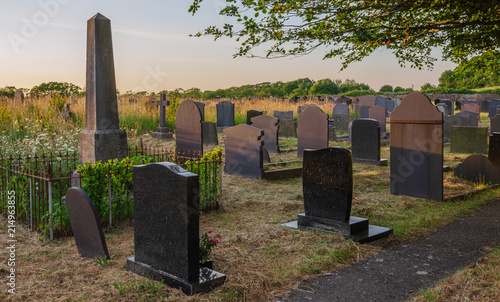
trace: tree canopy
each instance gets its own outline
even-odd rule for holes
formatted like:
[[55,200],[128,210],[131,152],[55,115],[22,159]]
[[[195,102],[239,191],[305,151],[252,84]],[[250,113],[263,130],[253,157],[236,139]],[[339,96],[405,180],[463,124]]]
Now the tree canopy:
[[[431,47],[442,48],[444,58],[460,63],[474,56],[482,55],[499,49],[500,41],[500,3],[496,1],[474,0],[372,0],[365,1],[345,0],[272,0],[268,1],[256,0],[226,0],[226,4],[218,14],[229,18],[222,27],[210,26],[193,36],[209,35],[215,38],[228,37],[235,39],[241,44],[235,56],[265,57],[269,58],[287,56],[304,55],[324,46],[327,51],[323,58],[341,57],[344,69],[352,62],[361,60],[377,49],[386,48],[392,51],[397,58],[401,66],[409,65],[417,68],[432,68],[435,59],[431,54]],[[198,11],[203,0],[194,0],[188,11],[194,14]],[[261,56],[256,52],[262,47],[266,48]]]

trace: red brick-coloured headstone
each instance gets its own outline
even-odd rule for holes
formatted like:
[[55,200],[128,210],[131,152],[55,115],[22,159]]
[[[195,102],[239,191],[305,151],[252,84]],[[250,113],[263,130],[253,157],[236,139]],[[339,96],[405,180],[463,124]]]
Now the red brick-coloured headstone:
[[86,193],[81,189],[77,187],[72,187],[66,191],[66,207],[77,247],[78,251],[83,257],[92,258],[100,258],[105,257],[109,259],[109,255],[105,239],[98,215],[93,203]]
[[369,118],[377,120],[379,122],[381,135],[384,135],[386,132],[386,117],[387,113],[385,109],[383,107],[379,106],[374,106],[369,109]]
[[442,170],[443,164],[443,115],[431,102],[426,95],[416,92],[412,92],[404,97],[400,105],[390,114],[391,131],[390,142],[391,195],[404,195],[441,201],[443,200],[443,174]]
[[261,141],[264,141],[264,146],[266,150],[270,153],[279,153],[278,140],[279,119],[265,114],[258,116],[254,117],[251,121],[253,126],[260,129],[264,130],[264,134]]
[[367,106],[372,107],[376,105],[376,97],[372,95],[367,95],[369,96],[362,96],[358,97],[359,105],[360,106]]
[[328,147],[328,115],[315,105],[309,105],[298,115],[298,129],[297,133],[298,143],[298,156],[302,157],[304,149],[319,149]]
[[189,99],[182,102],[179,106],[176,113],[175,133],[176,137],[176,152],[181,153],[194,155],[195,154],[202,154],[203,150],[202,127],[203,115],[195,101]]
[[464,105],[462,105],[461,111],[470,111],[478,113],[480,113],[480,106],[474,103],[468,103]]

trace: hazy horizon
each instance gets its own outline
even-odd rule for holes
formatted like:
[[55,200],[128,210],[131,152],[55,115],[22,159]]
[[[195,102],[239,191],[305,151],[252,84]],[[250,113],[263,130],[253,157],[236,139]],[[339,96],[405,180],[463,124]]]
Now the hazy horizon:
[[[45,82],[67,82],[85,87],[86,31],[87,20],[99,12],[111,20],[117,89],[122,93],[130,90],[154,92],[179,88],[188,89],[195,87],[205,91],[266,82],[285,82],[303,78],[309,78],[316,81],[326,78],[344,80],[349,79],[366,84],[375,90],[386,84],[417,89],[425,83],[436,85],[442,72],[453,68],[457,65],[450,62],[436,61],[433,71],[401,68],[393,54],[386,50],[377,51],[363,61],[352,64],[340,73],[341,63],[339,59],[321,60],[326,49],[320,49],[306,56],[280,59],[232,58],[238,44],[230,39],[220,39],[214,42],[212,37],[193,38],[188,36],[210,25],[220,25],[229,21],[217,13],[225,1],[204,1],[201,10],[194,17],[187,11],[191,1],[172,0],[167,2],[144,1],[140,2],[110,0],[105,2],[92,0],[83,3],[72,0],[42,0],[34,3],[6,2],[0,14],[1,29],[0,36],[0,53],[3,60],[0,87],[13,86],[20,88],[30,88]],[[435,49],[433,53],[439,55],[439,50]]]

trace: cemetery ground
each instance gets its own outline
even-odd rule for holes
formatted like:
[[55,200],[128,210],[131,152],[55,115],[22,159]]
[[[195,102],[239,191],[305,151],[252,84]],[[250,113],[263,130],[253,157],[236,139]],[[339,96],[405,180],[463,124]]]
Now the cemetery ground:
[[[298,281],[322,274],[377,254],[384,248],[418,239],[460,218],[471,214],[482,205],[498,199],[500,189],[488,190],[463,200],[438,202],[390,194],[389,168],[363,164],[353,164],[354,185],[352,215],[369,218],[371,223],[393,229],[395,233],[387,239],[370,244],[359,244],[336,235],[316,232],[306,232],[284,227],[280,224],[296,219],[298,214],[303,212],[302,178],[274,181],[256,180],[235,176],[223,175],[223,191],[220,210],[201,214],[200,234],[213,230],[223,238],[213,252],[214,269],[227,275],[227,283],[210,293],[187,297],[179,290],[163,286],[126,270],[126,259],[134,254],[132,222],[123,222],[105,231],[109,253],[115,256],[109,261],[98,261],[79,256],[73,237],[65,237],[50,241],[39,232],[30,232],[25,224],[17,222],[17,294],[11,297],[2,290],[0,298],[16,301],[36,300],[51,301],[113,300],[118,301],[134,300],[205,301],[237,301],[242,300],[265,301],[282,294],[297,285]],[[475,266],[451,277],[435,288],[423,291],[416,301],[445,301],[453,297],[468,297],[470,292],[490,290],[482,284],[491,284],[498,291],[498,264],[500,252],[494,248],[491,255]],[[145,133],[154,129],[156,112],[136,105],[121,104],[120,113],[132,141],[142,138],[145,143],[155,143]],[[32,125],[57,132],[68,131],[68,138],[81,126],[82,117],[78,113],[78,108],[84,103],[81,99],[75,108],[74,126],[60,122],[56,117],[45,115],[34,104],[30,114],[40,114]],[[444,172],[444,198],[488,187],[487,184],[477,184],[456,178],[452,172]],[[449,154],[449,145],[444,152],[444,165],[455,167],[466,158],[468,154]],[[294,151],[271,155],[272,163],[296,159],[296,153]],[[6,218],[0,214],[0,234],[6,234]],[[269,104],[254,103],[241,110],[257,108],[269,108]],[[388,145],[381,148],[381,158],[390,158]],[[348,142],[333,142],[332,146],[350,147]],[[275,110],[292,110],[280,103]],[[206,120],[210,121],[211,107],[207,106]],[[281,142],[293,146],[295,139],[288,139]],[[57,143],[41,141],[56,149]],[[20,141],[16,148],[20,148],[29,142]],[[7,251],[2,249],[0,258],[5,258]],[[7,272],[2,267],[0,275],[5,277]],[[243,112],[238,112],[237,116],[243,121]],[[30,136],[30,130],[25,130],[26,136]],[[332,111],[326,105],[325,112]]]

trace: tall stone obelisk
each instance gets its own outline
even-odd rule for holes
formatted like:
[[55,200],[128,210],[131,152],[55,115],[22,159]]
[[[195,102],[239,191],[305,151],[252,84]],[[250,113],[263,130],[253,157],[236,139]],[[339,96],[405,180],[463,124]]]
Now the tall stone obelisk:
[[79,134],[80,164],[90,161],[94,163],[98,161],[106,162],[107,160],[116,158],[121,159],[127,157],[128,150],[126,132],[119,128],[119,122],[114,65],[111,28],[110,20],[99,13],[88,20],[87,27],[86,107],[86,114],[85,129]]

